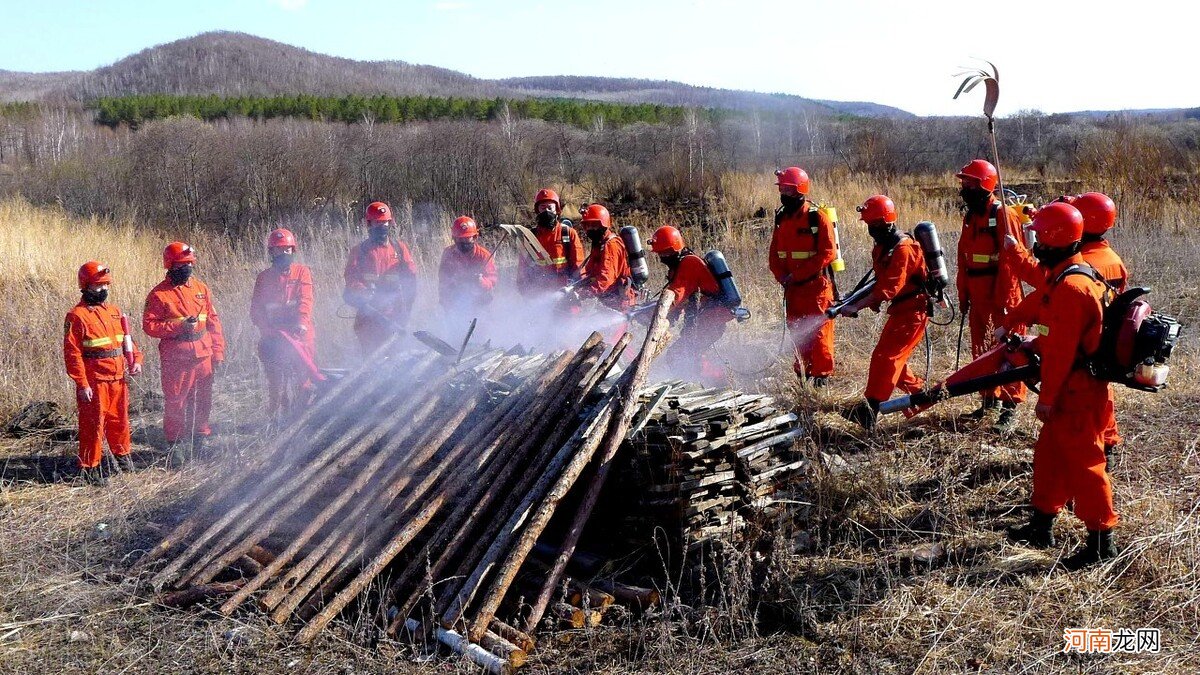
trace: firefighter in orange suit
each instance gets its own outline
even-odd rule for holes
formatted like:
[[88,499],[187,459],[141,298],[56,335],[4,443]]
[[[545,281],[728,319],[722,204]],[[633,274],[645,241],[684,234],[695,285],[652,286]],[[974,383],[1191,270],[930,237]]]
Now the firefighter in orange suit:
[[222,327],[209,288],[193,276],[196,254],[190,246],[182,242],[173,242],[164,249],[163,262],[167,277],[147,295],[143,317],[143,329],[148,336],[159,339],[158,347],[161,363],[161,380],[164,396],[164,434],[170,447],[169,460],[178,467],[187,458],[182,446],[184,439],[190,439],[192,454],[197,453],[211,432],[209,418],[211,410],[213,378],[224,360],[225,344]]
[[466,216],[460,216],[452,223],[451,232],[454,243],[444,249],[439,267],[439,302],[445,312],[458,316],[465,316],[491,303],[497,280],[497,273],[491,252],[478,243],[479,230],[475,220]]
[[[957,287],[959,306],[970,326],[972,356],[977,357],[993,347],[995,328],[1003,325],[1005,315],[1023,299],[1023,292],[1019,275],[1014,266],[1001,256],[1005,235],[1021,238],[1020,220],[1014,207],[1005,207],[993,194],[1000,181],[995,167],[987,161],[976,159],[964,166],[956,175],[961,181],[961,196],[966,208],[958,249]],[[1026,398],[1025,384],[1014,383],[983,392],[981,406],[967,417],[981,420],[998,407],[1001,412],[992,430],[1003,433],[1013,430],[1016,424],[1016,406]]]
[[897,214],[893,200],[883,195],[874,195],[857,208],[873,241],[872,264],[876,280],[872,293],[859,302],[842,308],[838,314],[853,317],[867,307],[877,311],[883,302],[889,302],[888,318],[871,357],[864,401],[849,410],[846,417],[866,428],[874,428],[880,403],[889,399],[896,388],[907,394],[914,393],[923,389],[924,381],[909,368],[908,359],[924,337],[928,320],[929,298],[925,290],[926,269],[923,250],[914,238],[896,229]]
[[549,255],[549,260],[536,263],[523,256],[518,261],[518,287],[523,295],[536,296],[554,292],[579,279],[584,259],[582,242],[577,232],[561,220],[562,203],[557,193],[551,189],[545,188],[538,191],[534,200],[536,223],[534,230],[535,236]]
[[372,353],[394,335],[406,329],[416,295],[417,269],[408,247],[404,242],[390,239],[389,232],[394,220],[390,207],[384,202],[373,202],[367,206],[364,217],[368,230],[368,238],[350,250],[344,273],[345,285],[343,293],[343,300],[356,310],[354,329],[363,355]]
[[112,277],[109,269],[100,263],[91,260],[78,269],[78,281],[82,299],[66,316],[64,327],[63,354],[67,374],[75,382],[78,411],[78,458],[80,474],[90,484],[103,485],[107,483],[100,467],[105,439],[122,470],[133,471],[128,405],[128,386],[125,380],[126,374],[139,375],[142,369],[142,355],[128,334],[128,321],[117,306],[106,301]]
[[719,301],[720,290],[716,279],[705,261],[686,247],[679,230],[672,226],[666,225],[657,229],[649,241],[650,248],[668,268],[668,282],[665,289],[674,292],[674,301],[667,317],[673,324],[682,316],[684,321],[677,341],[669,347],[664,359],[673,376],[696,379],[709,384],[718,384],[724,380],[724,371],[712,358],[712,349],[723,335],[727,324],[735,315]]
[[600,204],[591,204],[585,209],[580,222],[582,229],[589,241],[590,247],[583,273],[585,281],[582,291],[593,296],[602,304],[617,311],[624,312],[633,306],[635,299],[632,283],[632,277],[625,245],[620,236],[612,231],[610,212]]
[[268,416],[273,419],[282,413],[288,413],[304,402],[292,398],[304,398],[302,390],[311,390],[310,369],[304,366],[304,362],[315,364],[316,344],[312,314],[314,305],[312,276],[308,267],[294,261],[298,243],[292,231],[280,228],[272,231],[268,236],[266,246],[272,265],[257,275],[251,298],[250,310],[251,320],[259,331],[258,353],[268,384]]
[[[1105,234],[1114,226],[1117,214],[1115,204],[1107,195],[1096,191],[1073,197],[1064,197],[1060,199],[1076,208],[1084,218],[1084,231],[1080,253],[1086,263],[1096,270],[1117,293],[1125,292],[1128,282],[1128,271],[1122,260],[1105,238]],[[1009,236],[1005,242],[1004,257],[1011,257],[1013,265],[1019,269],[1023,280],[1037,290],[1007,316],[1003,333],[1035,321],[1039,305],[1038,300],[1046,284],[1046,271],[1038,265],[1036,259],[1013,238]],[[1115,407],[1110,385],[1105,436],[1105,453],[1111,459],[1112,453],[1122,442],[1115,417]]]
[[1033,345],[1041,359],[1041,386],[1035,414],[1044,423],[1035,446],[1031,521],[1008,531],[1014,541],[1044,547],[1054,546],[1051,526],[1056,515],[1071,501],[1074,513],[1088,528],[1087,544],[1062,563],[1072,570],[1117,556],[1111,530],[1118,524],[1104,452],[1104,436],[1107,425],[1108,384],[1093,377],[1082,360],[1098,350],[1101,336],[1104,297],[1108,291],[1097,272],[1079,254],[1085,219],[1075,207],[1065,203],[1052,203],[1039,210],[1031,226],[1039,239],[1033,252],[1046,273],[1047,285],[1039,300],[1036,322],[1030,328],[1036,336]]
[[806,199],[810,184],[808,174],[797,166],[775,172],[782,206],[775,213],[775,227],[769,249],[769,267],[776,280],[783,288],[786,316],[795,351],[794,372],[815,387],[823,387],[834,371],[834,322],[825,320],[824,313],[834,301],[833,283],[827,270],[837,257],[832,221]]

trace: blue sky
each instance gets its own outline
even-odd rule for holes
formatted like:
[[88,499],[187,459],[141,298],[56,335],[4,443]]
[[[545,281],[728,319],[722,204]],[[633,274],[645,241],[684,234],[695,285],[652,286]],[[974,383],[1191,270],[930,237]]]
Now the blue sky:
[[1190,70],[1197,61],[1187,3],[1035,0],[976,1],[794,0],[782,2],[719,0],[495,1],[473,0],[274,0],[56,1],[0,0],[0,69],[23,71],[80,70],[108,64],[143,48],[210,30],[238,30],[329,54],[358,59],[399,60],[440,66],[482,77],[563,74],[671,79],[699,85],[791,93],[814,98],[875,101],[923,114],[976,114],[981,100],[980,89],[967,101],[952,101],[958,67],[982,56],[1001,68],[1001,115],[1030,107],[1046,111],[1200,106],[1200,88]]

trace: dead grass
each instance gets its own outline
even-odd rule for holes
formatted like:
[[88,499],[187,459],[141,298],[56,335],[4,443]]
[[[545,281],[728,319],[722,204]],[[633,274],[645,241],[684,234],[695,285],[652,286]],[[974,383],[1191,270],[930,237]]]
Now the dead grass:
[[[766,525],[765,545],[727,553],[725,577],[709,579],[708,606],[675,596],[660,613],[593,630],[545,638],[529,672],[692,673],[755,672],[1198,672],[1200,525],[1196,519],[1200,488],[1200,363],[1191,334],[1177,354],[1170,390],[1158,396],[1120,390],[1117,413],[1128,442],[1115,472],[1122,558],[1110,565],[1071,575],[1055,569],[1052,562],[1078,544],[1083,528],[1070,516],[1058,520],[1059,549],[1044,553],[1008,545],[1001,529],[1018,518],[1027,498],[1036,421],[1024,410],[1018,434],[1002,440],[954,418],[970,404],[955,401],[910,422],[891,421],[872,437],[844,423],[835,410],[858,396],[881,316],[838,322],[839,379],[819,398],[798,391],[780,347],[778,290],[762,272],[770,224],[747,222],[755,208],[776,202],[769,176],[728,176],[723,183],[723,232],[700,246],[719,244],[731,260],[756,319],[736,328],[722,346],[736,384],[785,396],[813,426],[812,449],[844,457],[846,466],[819,471],[804,488],[794,519]],[[155,468],[118,478],[107,492],[60,482],[5,482],[0,519],[0,672],[112,671],[117,672],[425,672],[469,669],[447,663],[415,664],[405,644],[355,645],[333,629],[313,648],[294,647],[289,634],[249,609],[228,620],[201,610],[178,612],[155,607],[120,575],[129,559],[155,538],[150,523],[169,524],[178,505],[202,477],[201,466],[178,474]],[[106,251],[117,276],[115,301],[139,314],[142,293],[159,279],[162,236],[127,223],[71,222],[63,212],[0,201],[0,340],[20,348],[0,350],[0,412],[37,398],[69,402],[69,387],[58,360],[59,321],[74,298],[74,269],[94,251]],[[1153,302],[1195,327],[1200,316],[1200,237],[1181,225],[1200,220],[1195,204],[1130,210],[1113,238],[1139,283],[1154,286]],[[215,287],[239,367],[218,401],[222,425],[231,432],[252,421],[258,396],[246,303],[253,272],[259,268],[257,246],[192,236],[202,255],[200,274]],[[337,232],[303,251],[318,276],[322,358],[347,360],[348,322],[335,319],[342,252],[353,233]],[[1159,655],[1073,657],[1061,654],[1064,627],[1161,628],[1163,648]],[[817,178],[813,193],[839,207],[850,284],[865,267],[866,236],[854,223],[852,207],[878,188],[855,178],[824,186]],[[926,195],[939,179],[912,178],[890,187],[905,222],[931,218],[950,233],[957,221],[949,203]],[[1,439],[0,462],[74,452],[70,442]],[[953,367],[956,327],[934,330],[932,371],[945,374]],[[253,453],[255,437],[228,433],[221,449],[224,453]],[[631,217],[645,232],[660,214]],[[155,427],[155,413],[141,412],[136,424]],[[140,385],[157,390],[153,372]]]

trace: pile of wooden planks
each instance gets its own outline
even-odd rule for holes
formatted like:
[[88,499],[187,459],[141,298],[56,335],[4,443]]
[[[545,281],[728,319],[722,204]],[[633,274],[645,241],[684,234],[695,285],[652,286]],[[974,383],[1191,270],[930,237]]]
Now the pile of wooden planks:
[[[617,376],[613,371],[630,338],[626,335],[609,349],[595,333],[576,352],[549,356],[521,356],[486,349],[458,355],[396,353],[394,341],[367,358],[370,365],[349,373],[257,455],[257,463],[236,467],[236,475],[214,477],[188,517],[135,564],[151,577],[153,588],[172,590],[174,600],[228,595],[219,610],[228,616],[251,598],[278,623],[298,620],[297,641],[309,642],[341,612],[352,611],[393,634],[403,628],[424,630],[494,672],[519,665],[532,642],[528,635],[547,616],[590,619],[591,603],[610,603],[616,594],[583,587],[578,608],[561,606],[564,571],[635,416],[650,364],[665,340],[671,293],[665,291],[636,358]],[[559,514],[567,533],[543,560],[531,562],[531,553],[564,498],[578,482],[572,513]],[[521,631],[495,619],[505,601],[515,606],[515,595],[533,600],[518,618]]]
[[723,389],[704,389],[696,385],[673,382],[643,392],[642,399],[653,406],[641,431],[629,440],[631,448],[621,465],[620,489],[612,498],[628,505],[622,515],[624,536],[635,549],[658,534],[677,550],[688,550],[714,538],[733,538],[745,525],[749,510],[769,506],[778,487],[806,467],[795,442],[803,433],[794,414],[778,410],[772,397]]

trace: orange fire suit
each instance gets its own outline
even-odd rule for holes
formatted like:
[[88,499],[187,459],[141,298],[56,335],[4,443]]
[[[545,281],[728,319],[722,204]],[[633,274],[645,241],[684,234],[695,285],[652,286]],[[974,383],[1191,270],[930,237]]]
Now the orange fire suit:
[[1104,286],[1081,274],[1061,275],[1070,265],[1086,265],[1078,253],[1051,270],[1051,282],[1038,304],[1037,323],[1032,327],[1036,337],[1034,347],[1041,357],[1041,386],[1038,404],[1053,408],[1035,444],[1032,505],[1045,514],[1056,514],[1072,499],[1075,513],[1092,531],[1112,529],[1117,523],[1104,450],[1105,415],[1109,392],[1106,383],[1095,378],[1080,363],[1080,358],[1097,350],[1100,342]]
[[682,314],[684,322],[677,341],[668,348],[665,360],[676,376],[718,384],[724,377],[723,368],[711,358],[711,350],[724,334],[726,324],[735,317],[719,300],[719,286],[709,267],[701,257],[686,251],[677,266],[669,274],[667,288],[676,296],[667,317],[673,324]]
[[[311,272],[307,266],[293,262],[286,270],[281,271],[272,266],[258,274],[251,297],[250,314],[252,322],[259,330],[258,354],[268,383],[268,415],[273,417],[282,409],[286,410],[297,401],[289,401],[290,386],[309,384],[310,372],[297,360],[302,357],[315,362],[316,354],[315,332],[312,317],[314,302]],[[285,333],[299,343],[306,353],[303,357],[295,354],[292,342],[285,339],[281,333]]]
[[798,376],[829,377],[834,371],[834,322],[825,320],[824,311],[833,303],[833,284],[826,271],[837,257],[832,221],[817,209],[804,202],[795,210],[790,212],[780,207],[775,216],[775,228],[769,248],[769,267],[777,282],[783,287],[786,316],[795,351],[794,369]]
[[[994,345],[994,329],[1003,325],[1004,315],[1022,301],[1023,293],[1018,272],[1006,256],[1001,255],[1005,235],[1011,235],[1019,241],[1023,240],[1018,216],[1015,208],[1003,206],[992,197],[983,213],[968,212],[963,219],[963,226],[958,246],[958,266],[956,283],[960,307],[966,312],[970,329],[972,356],[978,357]],[[984,400],[996,399],[1018,403],[1024,401],[1026,393],[1024,383],[1014,383],[983,392]]]
[[[1004,327],[1011,331],[1035,321],[1047,281],[1045,268],[1039,266],[1035,258],[1023,247],[1004,251],[1003,257],[1011,257],[1022,279],[1036,290],[1031,294],[1006,317]],[[1104,239],[1085,242],[1079,251],[1085,263],[1093,267],[1118,294],[1127,289],[1128,272],[1122,260]],[[1110,384],[1106,414],[1105,445],[1115,447],[1123,442],[1115,416],[1115,400]]]
[[575,229],[558,222],[553,228],[534,227],[533,232],[551,259],[544,264],[535,263],[526,256],[521,256],[518,263],[518,287],[524,296],[535,296],[558,290],[579,278],[584,258],[584,252],[581,239]]
[[457,314],[470,312],[491,302],[497,281],[497,272],[491,254],[488,249],[478,244],[468,253],[464,253],[452,244],[444,249],[439,267],[439,302],[445,311]]
[[367,239],[354,247],[349,252],[344,274],[345,283],[343,299],[357,311],[353,327],[360,346],[364,354],[372,353],[398,331],[407,326],[416,292],[417,268],[407,246],[402,242],[389,240],[379,245]]
[[[90,387],[93,394],[91,401],[85,401],[77,395],[78,415],[78,461],[81,468],[89,469],[98,466],[102,458],[103,442],[106,438],[113,456],[125,456],[131,452],[130,427],[128,413],[128,386],[125,380],[127,363],[122,348],[125,336],[121,321],[121,311],[114,304],[89,305],[81,301],[66,316],[64,327],[63,353],[67,374],[75,383],[77,392]],[[142,363],[142,353],[134,346],[135,363]]]
[[161,380],[164,396],[164,433],[168,443],[175,443],[192,434],[206,436],[211,433],[209,422],[212,400],[213,366],[224,361],[225,343],[222,327],[208,287],[202,281],[193,278],[178,286],[166,278],[147,295],[143,317],[143,329],[149,337],[159,338],[158,349],[161,362]]
[[593,246],[587,258],[583,274],[587,281],[584,289],[596,297],[603,305],[618,311],[625,311],[634,305],[636,296],[632,288],[632,279],[625,246],[620,236],[607,231],[604,238],[600,244]]
[[889,302],[888,317],[877,344],[872,353],[865,393],[866,398],[879,402],[889,399],[896,387],[908,395],[920,391],[924,384],[923,379],[912,372],[907,362],[925,334],[928,318],[928,297],[924,291],[923,284],[926,273],[923,252],[918,242],[906,235],[890,251],[876,244],[871,252],[876,282],[867,304],[876,309],[884,302]]

